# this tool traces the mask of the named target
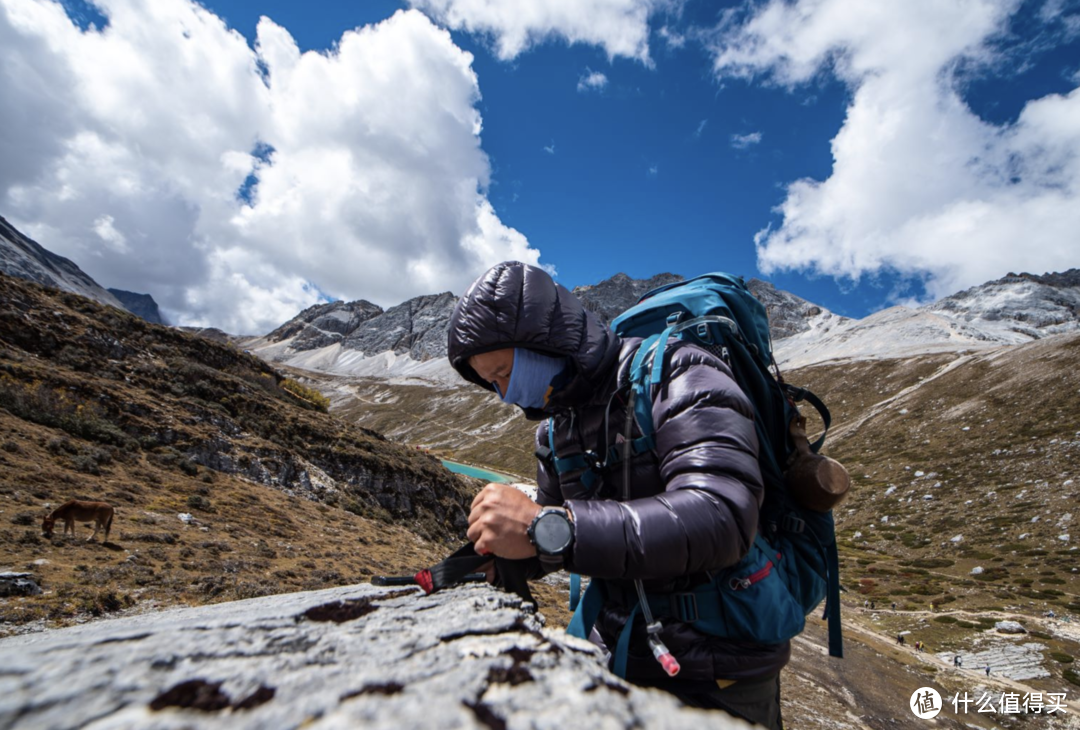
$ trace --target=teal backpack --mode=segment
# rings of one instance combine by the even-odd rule
[[[689,341],[721,357],[730,367],[737,382],[753,404],[760,446],[759,461],[766,489],[756,538],[746,557],[688,593],[646,594],[637,581],[639,599],[614,650],[614,670],[624,677],[631,624],[639,610],[646,618],[652,649],[662,663],[658,617],[687,622],[705,634],[771,645],[791,639],[804,630],[805,616],[825,600],[830,656],[842,657],[837,546],[832,512],[813,511],[796,504],[785,483],[784,471],[796,450],[789,428],[798,415],[795,403],[806,400],[820,412],[827,432],[831,419],[826,406],[810,392],[784,383],[773,359],[767,312],[740,278],[717,272],[655,289],[613,321],[612,327],[620,337],[644,337],[630,368],[632,413],[642,434],[622,452],[605,455],[605,469],[633,454],[653,448],[652,392],[663,380],[663,354],[672,337]],[[603,604],[603,580],[593,580],[579,602],[580,576],[571,575],[571,610],[575,611],[568,632],[587,638]],[[581,481],[587,486],[598,478],[577,455],[561,459],[552,453],[558,474],[587,467]],[[809,447],[816,453],[824,443],[825,433]]]

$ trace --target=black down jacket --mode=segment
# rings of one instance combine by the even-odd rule
[[[642,579],[648,592],[682,591],[706,579],[705,572],[733,565],[745,555],[754,537],[764,488],[757,460],[758,445],[751,406],[722,360],[695,346],[673,341],[666,350],[663,384],[652,396],[656,448],[631,460],[629,500],[623,500],[623,469],[620,464],[603,473],[603,483],[590,495],[580,481],[580,471],[558,476],[549,461],[538,462],[539,504],[567,506],[574,514],[575,542],[566,569],[595,578],[606,579],[609,598],[595,626],[606,645],[612,648],[635,599],[633,579]],[[448,353],[452,365],[468,380],[493,390],[468,364],[469,356],[508,347],[526,347],[546,354],[568,356],[573,372],[567,385],[552,395],[544,410],[526,409],[528,418],[543,420],[537,431],[537,446],[549,445],[548,416],[553,420],[555,452],[562,457],[590,450],[600,454],[623,439],[629,363],[640,341],[620,339],[585,309],[578,299],[538,268],[511,261],[494,267],[474,283],[456,305],[449,332]],[[661,638],[683,666],[676,682],[715,686],[714,678],[745,679],[775,675],[788,661],[790,644],[766,645],[720,640],[668,619]],[[627,669],[628,679],[643,684],[665,684],[666,677],[648,649],[643,625],[635,627]]]

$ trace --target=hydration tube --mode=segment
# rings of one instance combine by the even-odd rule
[[[645,619],[649,645],[654,657],[670,678],[676,676],[680,670],[680,665],[659,637],[663,625],[653,617],[641,579],[635,579],[634,582],[642,612]],[[630,501],[630,466],[632,429],[636,394],[636,389],[631,386],[629,400],[626,410],[626,421],[623,448],[623,501]]]

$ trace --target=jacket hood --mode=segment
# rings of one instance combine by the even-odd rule
[[[453,313],[448,334],[448,357],[453,366],[465,379],[493,391],[492,384],[482,379],[467,362],[474,355],[505,348],[524,347],[547,355],[568,357],[573,369],[568,384],[552,395],[545,410],[523,408],[528,418],[542,418],[552,411],[586,402],[611,374],[619,355],[620,339],[606,327],[566,288],[558,284],[542,269],[519,262],[504,262],[493,267],[475,281],[458,302]]]

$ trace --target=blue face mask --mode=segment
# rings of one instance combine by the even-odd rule
[[[496,385],[495,388],[504,402],[513,403],[526,408],[543,408],[552,392],[552,382],[565,370],[567,363],[565,357],[553,357],[537,353],[525,348],[515,348],[514,358],[509,386],[506,394],[502,394]]]

